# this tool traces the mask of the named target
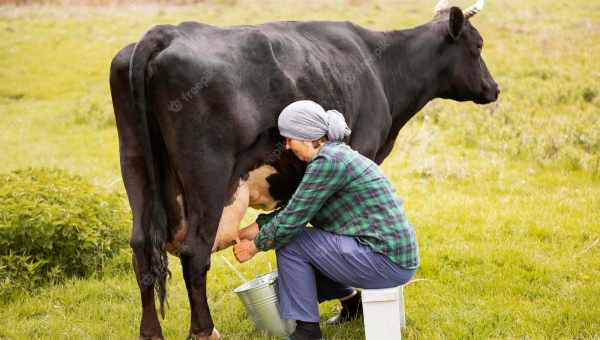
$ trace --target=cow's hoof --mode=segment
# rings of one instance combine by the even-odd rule
[[[220,340],[222,339],[220,334],[216,328],[213,328],[213,331],[210,337],[209,336],[209,340]]]
[[[186,340],[221,340],[222,338],[220,334],[216,328],[213,328],[213,331],[211,335],[209,336],[198,335],[190,334],[187,338]]]
[[[137,339],[140,340],[163,340],[165,339],[161,336],[141,336]]]

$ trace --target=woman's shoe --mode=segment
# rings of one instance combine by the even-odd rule
[[[294,331],[287,339],[290,340],[323,340],[322,334],[318,323],[306,322],[300,321],[296,321],[296,327]]]
[[[326,325],[337,325],[357,319],[363,315],[362,300],[360,290],[355,295],[345,300],[341,301],[342,307],[340,313],[331,318],[326,321]]]

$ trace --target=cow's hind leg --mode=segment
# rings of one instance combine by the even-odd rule
[[[206,287],[207,273],[210,267],[210,258],[225,200],[225,196],[229,184],[228,177],[222,174],[231,174],[231,166],[214,164],[201,171],[202,164],[189,164],[197,162],[188,160],[187,170],[181,171],[188,216],[189,228],[181,248],[181,259],[183,274],[187,289],[191,312],[190,339],[217,339],[206,296]]]
[[[188,228],[180,247],[181,264],[191,308],[190,339],[214,339],[214,326],[207,301],[206,290],[207,273],[210,267],[210,258],[223,210],[238,186],[242,171],[239,155],[253,143],[256,137],[249,131],[247,137],[240,132],[242,124],[230,102],[236,93],[229,82],[220,77],[227,75],[227,70],[209,66],[198,57],[195,50],[190,51],[188,46],[173,43],[154,58],[150,66],[152,75],[147,88],[150,107],[154,110],[169,160],[181,184]]]
[[[133,256],[132,260],[137,281],[141,293],[142,313],[140,328],[140,339],[162,339],[162,333],[155,306],[154,297],[154,286],[150,269],[150,261],[152,248],[148,233],[150,215],[148,210],[150,193],[147,189],[147,175],[141,146],[139,142],[139,135],[136,131],[137,119],[129,93],[128,79],[129,59],[135,45],[131,44],[119,52],[113,60],[110,73],[110,86],[119,138],[121,171],[125,187],[133,214],[131,241]]]
[[[180,246],[180,258],[190,306],[191,316],[189,339],[208,339],[212,340],[217,338],[209,308],[206,293],[206,286],[207,274],[210,267],[210,258],[218,227],[224,207],[232,190],[239,182],[239,178],[232,178],[234,163],[234,156],[225,149],[220,149],[223,145],[213,146],[208,143],[187,137],[193,135],[186,130],[198,128],[190,124],[186,126],[180,126],[167,122],[163,126],[174,128],[177,134],[165,133],[165,144],[170,155],[170,160],[182,186],[183,200],[187,217],[187,231]]]

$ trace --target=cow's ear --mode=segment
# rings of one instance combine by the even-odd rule
[[[450,9],[449,20],[449,35],[455,40],[457,40],[462,32],[464,25],[465,20],[464,15],[461,9],[457,7],[453,7]]]

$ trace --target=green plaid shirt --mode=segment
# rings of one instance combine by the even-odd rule
[[[269,214],[260,214],[256,222],[260,227],[260,231],[255,240],[257,248],[262,251],[281,247],[293,240],[309,222],[314,226],[333,233],[356,237],[358,241],[387,256],[395,263],[406,269],[414,269],[419,265],[418,248],[413,228],[406,218],[401,201],[397,196],[394,188],[376,164],[342,142],[328,142],[320,150],[313,160],[308,163],[305,173],[299,186],[286,206]]]

